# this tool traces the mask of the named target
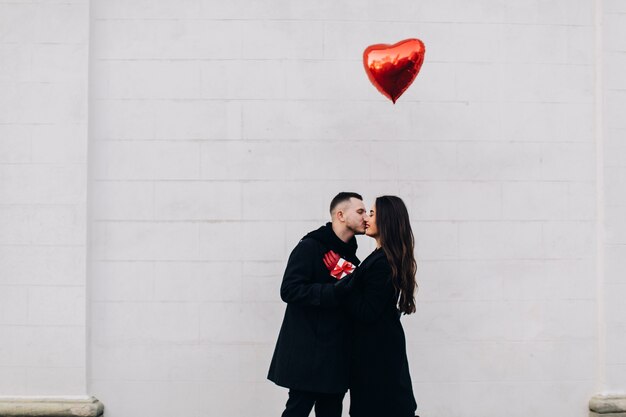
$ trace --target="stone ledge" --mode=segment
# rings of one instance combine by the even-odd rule
[[[590,401],[589,403],[590,417],[626,417],[626,395],[595,395]]]
[[[103,415],[104,407],[102,403],[94,397],[83,399],[53,398],[0,398],[0,417],[98,417]]]

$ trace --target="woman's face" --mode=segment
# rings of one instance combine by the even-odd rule
[[[378,237],[378,231],[376,223],[376,220],[375,203],[370,210],[369,216],[366,219],[366,225],[365,234],[370,237],[374,238]]]

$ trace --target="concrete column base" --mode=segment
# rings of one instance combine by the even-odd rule
[[[5,417],[99,417],[103,415],[104,407],[102,403],[94,397],[83,399],[57,398],[0,398],[0,416]]]
[[[589,401],[590,417],[626,417],[626,395],[596,395]]]

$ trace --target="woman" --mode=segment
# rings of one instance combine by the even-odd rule
[[[414,239],[406,206],[398,196],[383,196],[377,198],[366,223],[366,234],[376,240],[376,250],[365,259],[354,273],[340,280],[336,285],[339,293],[345,292],[344,305],[354,320],[353,354],[350,387],[350,417],[413,417],[416,409],[407,359],[405,337],[400,320],[401,313],[410,314],[415,312],[416,266],[414,255]],[[337,263],[337,257],[330,255],[325,258],[325,264],[331,271]]]

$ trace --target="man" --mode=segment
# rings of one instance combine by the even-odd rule
[[[340,417],[342,412],[342,401],[348,387],[350,355],[350,325],[347,317],[339,306],[342,290],[334,284],[359,263],[356,253],[357,245],[355,234],[365,234],[366,210],[360,195],[355,193],[341,192],[333,199],[330,206],[331,222],[308,234],[299,242],[290,255],[281,286],[281,299],[287,303],[286,311],[270,367],[268,378],[276,384],[290,389],[287,404],[281,417],[307,417],[314,405],[316,417]],[[323,261],[324,255],[333,250],[342,257],[339,270],[330,274]]]

